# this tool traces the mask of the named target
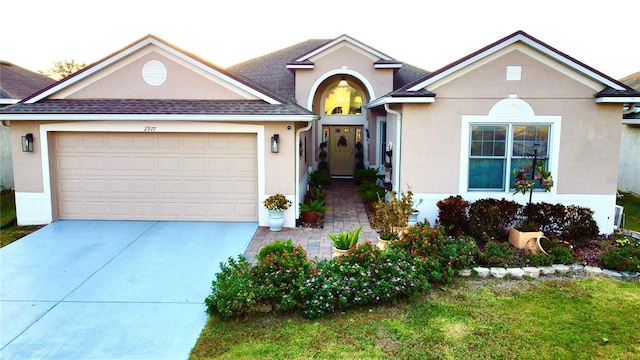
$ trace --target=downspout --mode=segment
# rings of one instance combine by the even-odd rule
[[[393,147],[393,155],[396,159],[397,169],[394,169],[393,174],[392,184],[395,192],[399,194],[400,192],[400,179],[401,147],[401,122],[402,114],[398,111],[391,109],[388,103],[384,103],[384,107],[387,112],[396,115],[396,136],[395,143]]]
[[[298,219],[299,217],[299,208],[297,204],[301,203],[299,196],[300,192],[300,183],[298,177],[300,173],[300,158],[299,153],[300,149],[298,148],[300,145],[300,133],[310,130],[313,124],[313,121],[309,121],[305,127],[296,130],[295,140],[296,148],[295,159],[296,157],[295,166],[295,175],[296,179],[295,184],[295,196],[296,198],[294,203],[295,207],[295,218]]]

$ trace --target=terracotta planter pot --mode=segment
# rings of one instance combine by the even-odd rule
[[[544,233],[540,231],[526,232],[522,232],[513,227],[509,229],[509,243],[513,246],[519,249],[525,249],[525,251],[532,253],[537,253],[541,252],[546,254],[546,253],[540,244],[540,239],[545,238]]]
[[[300,213],[303,222],[311,224],[317,224],[319,221],[323,216],[321,213],[314,211],[306,211]]]

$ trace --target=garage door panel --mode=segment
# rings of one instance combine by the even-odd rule
[[[131,160],[133,160],[129,157],[125,157],[119,156],[117,157],[110,157],[108,160],[108,167],[110,171],[130,171],[131,169]]]
[[[256,134],[189,134],[107,133],[98,135],[81,133],[59,133],[54,135],[54,158],[59,218],[93,219],[187,220],[253,221],[258,220]]]

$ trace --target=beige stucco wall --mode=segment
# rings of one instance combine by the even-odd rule
[[[106,69],[105,76],[99,79],[95,77],[79,82],[57,97],[77,98],[155,99],[225,99],[230,100],[247,98],[247,94],[243,92],[242,95],[230,90],[229,85],[223,86],[222,82],[215,84],[216,78],[198,70],[186,66],[157,52],[153,51],[140,58],[133,61],[129,58],[125,58],[111,65],[110,69]],[[142,70],[146,62],[152,60],[160,60],[167,69],[167,78],[161,85],[153,86],[146,83],[142,76]]]
[[[12,121],[11,126],[11,148],[14,172],[14,180],[16,192],[40,192],[44,191],[41,156],[41,142],[38,123],[30,121]],[[22,152],[21,137],[28,133],[32,133],[34,138],[34,152]]]
[[[486,115],[499,100],[515,97],[529,103],[536,115],[561,116],[561,135],[558,164],[559,172],[555,175],[558,194],[611,194],[616,192],[620,131],[621,109],[619,105],[595,104],[594,94],[601,89],[593,89],[590,81],[577,81],[572,73],[565,73],[560,69],[555,69],[519,51],[513,51],[436,88],[429,89],[437,94],[435,104],[405,105],[403,111],[402,183],[411,185],[416,192],[435,193],[458,193],[461,146],[469,146],[466,142],[462,145],[460,137],[462,115]],[[510,65],[522,65],[522,78],[518,81],[506,81],[506,68]]]
[[[278,193],[291,194],[295,194],[295,170],[294,166],[297,154],[295,143],[295,136],[294,123],[286,123],[265,123],[265,178],[266,186],[265,190],[267,195]],[[279,134],[279,153],[271,153],[270,141],[272,134]],[[292,128],[287,129],[288,125]]]
[[[365,80],[369,82],[375,93],[375,96],[379,96],[392,90],[393,76],[393,69],[375,69],[373,63],[379,59],[364,54],[361,50],[356,50],[352,45],[337,45],[333,50],[320,54],[311,59],[314,63],[314,68],[311,70],[296,70],[296,99],[300,105],[307,106],[309,99],[309,93],[316,81],[330,72],[338,70],[345,72],[354,72],[361,76],[361,80]]]

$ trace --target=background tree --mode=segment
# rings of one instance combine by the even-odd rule
[[[72,59],[68,60],[66,59],[59,61],[54,61],[53,66],[46,70],[38,70],[39,73],[51,78],[55,80],[60,80],[80,70],[89,65],[85,63],[79,63]]]

